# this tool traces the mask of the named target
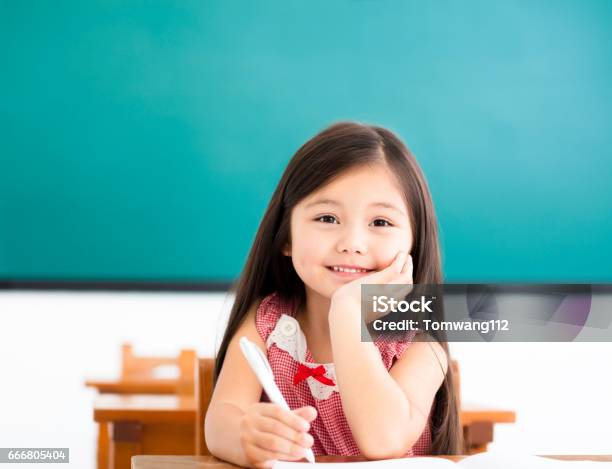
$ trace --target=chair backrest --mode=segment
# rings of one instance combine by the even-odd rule
[[[182,395],[193,395],[194,391],[194,379],[195,373],[196,351],[189,349],[182,349],[178,357],[135,356],[133,352],[133,348],[131,344],[122,344],[122,364],[121,379],[124,381],[130,381],[164,379],[173,379],[177,380],[177,394]],[[172,372],[169,378],[168,377],[168,371]]]
[[[213,389],[213,382],[214,358],[198,358],[197,363],[195,381],[197,414],[196,415],[196,455],[208,455],[210,454],[206,444],[204,432],[204,421],[212,395]]]

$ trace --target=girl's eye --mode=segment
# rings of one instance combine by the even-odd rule
[[[372,222],[375,226],[384,227],[388,226],[392,226],[387,220],[381,219],[377,219]],[[377,222],[381,222],[382,223],[377,223]]]
[[[335,217],[330,215],[324,215],[322,216],[317,218],[316,221],[322,221],[325,223],[336,223],[337,221]]]

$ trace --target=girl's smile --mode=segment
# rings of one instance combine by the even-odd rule
[[[340,278],[352,280],[369,274],[375,271],[375,269],[368,269],[360,266],[352,265],[334,265],[325,267],[334,275]]]

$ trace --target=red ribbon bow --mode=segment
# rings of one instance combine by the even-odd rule
[[[322,365],[312,368],[306,366],[300,363],[298,367],[298,370],[294,377],[293,382],[295,386],[300,382],[311,376],[318,381],[324,384],[331,386],[335,385],[334,381],[325,376],[325,367]]]

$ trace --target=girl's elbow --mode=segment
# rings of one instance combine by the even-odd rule
[[[225,450],[222,439],[220,438],[221,432],[219,426],[219,422],[214,411],[209,407],[208,411],[205,416],[204,423],[204,440],[207,448],[210,454],[219,458],[224,458],[224,450]]]
[[[410,450],[414,444],[412,438],[399,436],[396,434],[376,439],[370,438],[367,443],[362,446],[360,444],[360,450],[364,457],[369,460],[390,459],[400,458],[406,455]]]
[[[407,454],[409,449],[398,449],[390,447],[386,447],[378,446],[379,447],[368,448],[364,448],[362,452],[363,455],[366,459],[371,460],[396,459],[401,458]]]
[[[215,433],[212,428],[213,426],[213,419],[211,414],[210,409],[205,416],[204,423],[204,428],[202,429],[204,433],[204,440],[207,448],[211,455],[218,456],[218,450],[215,439],[213,436]]]

